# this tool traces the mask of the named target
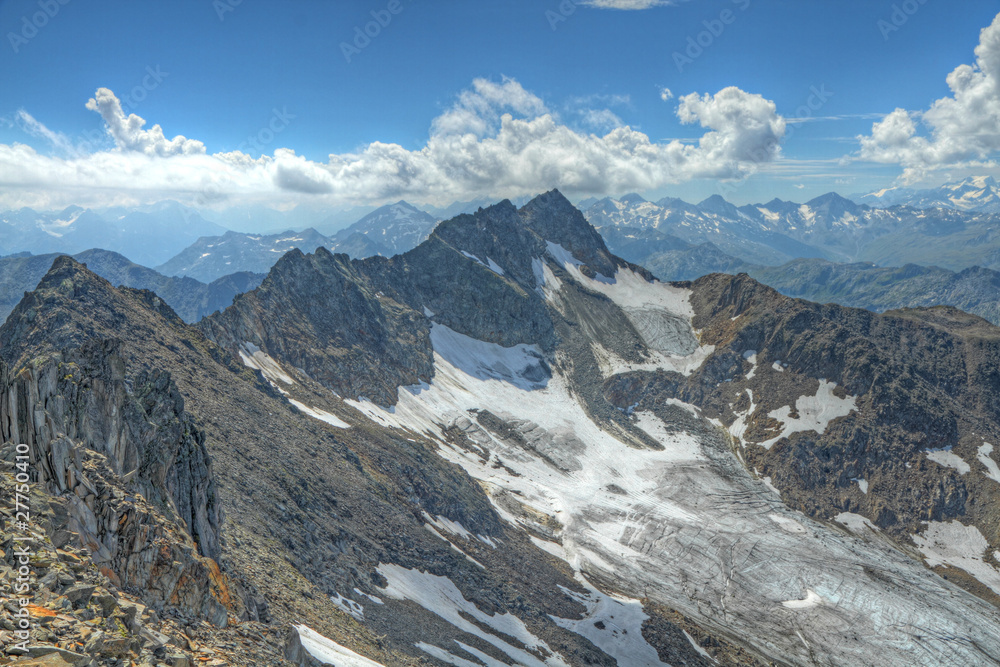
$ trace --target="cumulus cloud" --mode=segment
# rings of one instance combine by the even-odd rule
[[[524,89],[518,81],[505,77],[499,84],[486,79],[478,78],[473,81],[472,89],[461,92],[456,103],[447,111],[433,121],[432,132],[438,134],[469,133],[480,136],[495,128],[503,111],[511,111],[523,116],[534,117],[549,112],[546,106],[540,98]]]
[[[252,156],[240,151],[208,155],[202,142],[179,136],[168,140],[158,125],[144,130],[145,121],[134,114],[126,117],[112,92],[102,88],[86,106],[100,113],[116,147],[69,157],[42,154],[23,144],[0,145],[0,204],[30,204],[30,192],[43,197],[59,190],[71,200],[83,193],[148,200],[172,198],[204,204],[234,197],[292,203],[307,197],[320,197],[332,204],[355,203],[376,204],[404,197],[423,202],[444,203],[481,196],[512,197],[556,187],[575,195],[655,189],[673,183],[702,178],[737,179],[753,173],[759,164],[775,159],[786,127],[773,102],[731,86],[713,95],[690,94],[679,99],[676,113],[681,122],[702,127],[706,131],[694,139],[654,142],[605,108],[585,118],[598,133],[578,131],[561,122],[544,101],[510,78],[499,82],[477,79],[432,124],[427,144],[415,150],[376,141],[352,153],[329,155],[326,161],[311,161],[287,148],[276,149],[272,155]]]
[[[673,92],[668,88],[665,87],[661,89],[660,96],[663,101],[668,101],[674,98]]]
[[[181,154],[197,154],[206,152],[203,142],[188,139],[180,135],[168,141],[160,125],[156,124],[147,130],[142,129],[147,121],[134,114],[125,115],[118,98],[108,88],[98,88],[94,98],[87,100],[86,109],[99,112],[106,124],[108,130],[119,149],[164,157]]]
[[[749,94],[735,87],[728,87],[714,96],[706,94],[700,97],[694,93],[680,98],[677,114],[683,124],[699,123],[703,127],[713,130],[702,137],[698,144],[702,159],[709,163],[725,164],[728,160],[737,163],[732,169],[737,172],[742,172],[741,163],[757,163],[769,161],[777,157],[780,151],[780,141],[786,131],[786,120],[777,114],[775,103],[756,94]]]
[[[975,51],[976,61],[974,65],[963,64],[954,69],[945,79],[952,95],[937,100],[925,111],[912,113],[898,108],[873,126],[871,134],[859,136],[860,149],[855,157],[861,160],[899,165],[904,168],[903,179],[907,181],[921,180],[929,172],[937,169],[960,167],[972,162],[989,160],[1000,151],[1000,13],[990,25],[981,31],[980,42]]]

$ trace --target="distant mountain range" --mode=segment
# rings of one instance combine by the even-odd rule
[[[53,213],[41,213],[28,208],[0,213],[0,251],[6,254],[23,251],[39,254],[55,252],[72,254],[91,248],[98,247],[117,252],[144,266],[153,266],[164,262],[202,236],[222,234],[226,229],[206,220],[195,211],[175,202],[166,201],[154,205],[128,209],[114,208],[99,212],[75,206]]]
[[[652,203],[637,195],[601,199],[583,213],[606,237],[629,243],[637,250],[630,255],[631,260],[645,265],[648,256],[664,249],[664,243],[676,246],[680,241],[693,245],[710,243],[723,252],[742,261],[760,265],[777,265],[799,258],[818,258],[839,262],[869,261],[884,266],[901,266],[907,264],[938,265],[956,272],[975,265],[1000,269],[1000,214],[941,208],[923,209],[901,205],[881,209],[856,203],[832,192],[802,204],[775,199],[765,204],[736,206],[717,195],[693,205],[671,197]],[[641,256],[644,245],[650,249],[646,257]]]
[[[738,274],[745,273],[785,295],[821,303],[833,303],[880,312],[905,308],[948,305],[979,316],[1000,325],[1000,272],[975,266],[956,273],[939,267],[928,267],[909,264],[902,267],[882,267],[869,263],[836,263],[821,259],[797,259],[778,266],[767,266],[748,263],[726,254],[710,243],[684,248],[670,249],[648,256],[643,265],[660,279],[670,281],[693,280],[712,273]],[[629,244],[614,243],[609,239],[608,247],[628,260],[628,255],[617,251],[618,247],[630,250]]]
[[[256,234],[228,231],[221,235],[202,237],[166,262],[156,267],[159,272],[173,276],[188,276],[204,281],[211,281],[236,271],[266,273],[285,253],[294,248],[307,252],[313,252],[320,246],[335,252],[342,252],[356,258],[378,255],[390,256],[412,249],[425,239],[437,223],[436,218],[404,201],[400,201],[375,210],[348,227],[337,232],[331,238],[312,228],[299,232],[289,230],[275,234]]]
[[[75,255],[75,259],[112,284],[153,291],[169,305],[185,321],[194,322],[211,313],[228,307],[236,295],[257,288],[265,274],[239,272],[221,277],[207,284],[189,277],[168,277],[148,268],[133,263],[118,253],[97,249],[91,249]],[[60,254],[0,257],[0,324],[4,321],[25,292],[33,290]]]
[[[168,261],[154,268],[162,274],[172,276],[186,276],[207,282],[237,271],[247,271],[255,273],[266,273],[281,256],[293,248],[298,248],[306,252],[313,252],[317,247],[329,245],[330,239],[312,228],[301,232],[287,231],[276,234],[263,235],[228,231],[218,236],[207,236],[200,238]]]
[[[937,188],[925,189],[889,188],[866,194],[853,196],[854,201],[876,207],[887,207],[901,204],[919,208],[952,208],[963,211],[991,213],[1000,213],[1000,187],[994,178],[988,176],[968,177],[961,181],[947,183]]]

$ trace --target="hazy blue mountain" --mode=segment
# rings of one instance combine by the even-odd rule
[[[767,266],[752,264],[726,254],[710,242],[696,246],[669,250],[649,255],[643,265],[660,279],[674,281],[693,280],[712,273],[740,274],[744,273],[788,296],[824,303],[833,303],[880,312],[896,309],[948,305],[979,316],[1000,325],[1000,272],[980,267],[972,267],[956,272],[938,267],[910,264],[900,267],[883,267],[868,263],[837,263],[819,259],[797,259],[778,266]],[[607,237],[609,249],[619,255],[616,246],[629,248],[613,237]]]
[[[165,201],[151,206],[132,208],[111,208],[99,212],[74,206],[55,212],[40,212],[29,209],[0,212],[0,251],[6,254],[23,251],[39,254],[55,252],[71,254],[95,247],[102,247],[124,255],[133,261],[147,266],[164,262],[202,236],[220,234],[226,229],[206,220],[195,211],[176,202]]]
[[[425,240],[437,223],[437,218],[402,200],[393,204],[383,206],[369,213],[350,226],[335,233],[332,238],[333,246],[331,250],[345,252],[353,257],[361,257],[373,255],[391,256],[412,249]],[[364,240],[351,237],[364,236]]]
[[[75,255],[76,260],[87,265],[90,270],[113,284],[153,291],[169,305],[187,322],[194,322],[205,316],[230,305],[235,296],[258,287],[265,275],[241,272],[223,276],[208,284],[189,277],[168,277],[154,270],[134,263],[118,253],[99,249],[91,249]],[[33,290],[48,271],[59,253],[0,257],[0,323],[4,320],[26,292]]]

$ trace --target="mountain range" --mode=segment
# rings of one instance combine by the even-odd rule
[[[641,263],[659,278],[669,281],[693,280],[712,273],[746,274],[786,295],[822,303],[830,302],[880,312],[894,309],[948,305],[979,316],[995,324],[1000,324],[1000,301],[997,296],[1000,285],[1000,272],[974,266],[957,272],[938,267],[910,264],[900,267],[881,267],[871,263],[837,263],[819,259],[797,259],[778,266],[767,266],[749,263],[726,254],[711,243],[694,246],[675,240],[676,247],[647,255],[648,246],[637,246],[619,234],[609,236],[608,244],[618,255]]]
[[[556,190],[516,208],[509,200],[442,222],[417,247],[395,256],[355,259],[323,249],[283,253],[259,287],[237,296],[231,306],[190,326],[151,291],[115,287],[72,258],[62,255],[0,328],[0,441],[28,444],[34,473],[32,502],[49,509],[33,531],[39,608],[56,615],[32,656],[82,665],[119,661],[259,665],[622,665],[995,664],[1000,656],[1000,536],[995,510],[1000,497],[998,382],[1000,328],[949,307],[877,313],[789,298],[745,275],[709,275],[690,282],[662,283],[641,267],[615,256],[595,228]],[[13,580],[7,560],[0,588]],[[4,521],[4,545],[16,528]]]
[[[75,255],[75,259],[84,264],[92,271],[113,284],[155,292],[161,298],[186,322],[194,322],[205,316],[230,305],[237,294],[256,288],[263,279],[264,275],[244,272],[233,273],[219,278],[207,284],[188,277],[181,278],[165,276],[153,270],[133,263],[123,256],[110,251],[91,249]],[[24,293],[33,289],[46,274],[59,254],[0,257],[0,323],[4,320],[21,299]]]
[[[257,234],[228,231],[221,235],[202,237],[166,262],[155,268],[160,272],[172,276],[188,276],[204,281],[212,281],[237,271],[265,273],[286,253],[294,248],[307,252],[313,252],[319,247],[346,253],[353,257],[364,257],[376,255],[389,256],[411,249],[424,240],[437,223],[437,219],[405,202],[401,201],[378,209],[329,237],[311,228],[298,232],[290,230],[274,234]]]
[[[649,202],[638,195],[628,195],[619,199],[604,198],[585,210],[586,217],[604,236],[624,238],[637,247],[648,245],[651,252],[676,248],[678,240],[691,245],[711,243],[723,252],[750,264],[777,265],[798,258],[818,258],[839,262],[872,262],[882,266],[933,265],[956,271],[975,266],[1000,269],[1000,218],[997,214],[959,211],[952,208],[921,209],[902,205],[879,209],[853,202],[832,192],[802,204],[775,199],[765,204],[735,206],[716,194],[694,206],[675,198]]]
[[[204,219],[195,211],[175,202],[166,201],[153,205],[127,209],[115,208],[99,212],[75,206],[53,213],[40,213],[26,207],[15,211],[0,212],[0,245],[5,255],[25,250],[35,255],[56,252],[71,254],[92,248],[102,248],[119,253],[144,266],[154,266],[166,261],[202,236],[220,234],[226,229]]]
[[[1000,188],[994,178],[988,176],[968,177],[961,181],[947,183],[937,188],[915,189],[896,187],[890,188],[852,197],[856,202],[876,207],[884,207],[902,204],[918,208],[953,208],[957,210],[1000,214]]]

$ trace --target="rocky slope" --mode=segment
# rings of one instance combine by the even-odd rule
[[[169,277],[134,263],[118,253],[96,249],[91,249],[78,254],[74,257],[93,271],[113,284],[154,291],[163,299],[187,322],[194,322],[209,314],[227,307],[236,295],[257,287],[263,279],[263,274],[235,273],[218,278],[208,285],[191,278]],[[33,290],[47,272],[58,254],[0,258],[0,321],[6,318],[26,292]]]
[[[998,433],[995,362],[1000,354],[1000,330],[978,318],[950,308],[912,309],[882,314],[790,299],[746,277],[711,275],[692,283],[695,326],[701,330],[701,342],[715,346],[702,367],[687,377],[660,373],[625,374],[606,384],[605,391],[619,405],[643,395],[639,407],[667,399],[695,403],[706,417],[721,421],[736,444],[741,458],[791,505],[821,520],[842,522],[858,532],[890,535],[902,545],[913,545],[925,560],[982,597],[996,602],[1000,581],[989,544],[998,545],[996,514],[1000,482],[992,452]],[[969,544],[982,544],[968,553],[961,551]],[[944,537],[950,548],[930,540]]]

